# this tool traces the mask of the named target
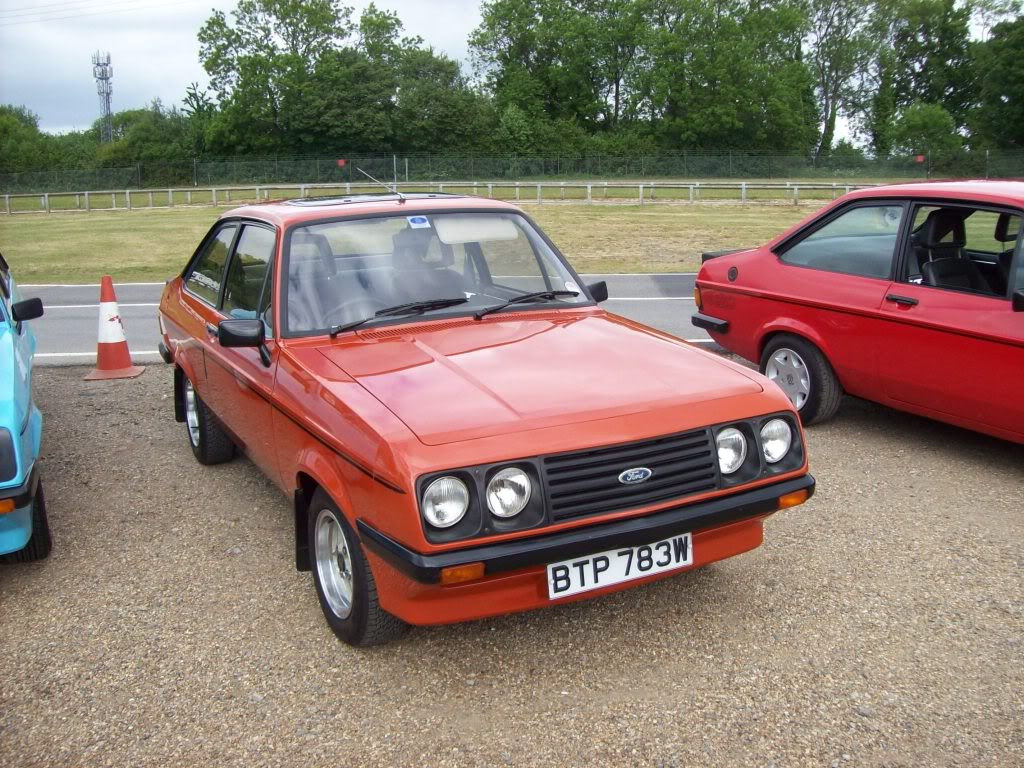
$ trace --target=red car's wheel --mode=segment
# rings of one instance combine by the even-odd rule
[[[839,406],[842,395],[842,388],[829,362],[816,347],[803,339],[789,334],[780,334],[769,341],[761,357],[760,368],[762,373],[779,385],[798,411],[802,422],[806,425],[826,421],[834,415]]]
[[[215,417],[196,392],[190,380],[186,377],[183,382],[183,395],[187,434],[193,453],[200,463],[209,465],[226,462],[234,456],[235,448],[230,438]]]
[[[382,609],[378,600],[376,584],[357,537],[338,507],[322,489],[318,489],[311,500],[308,517],[308,536],[314,582],[321,607],[328,624],[340,639],[353,646],[367,646],[383,644],[401,635],[407,626],[402,621]]]

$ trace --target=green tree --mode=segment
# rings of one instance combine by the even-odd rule
[[[38,116],[22,106],[0,105],[0,172],[19,172],[39,169],[45,166],[49,156],[46,138],[40,131],[38,125]]]
[[[991,146],[1009,149],[1024,149],[1024,15],[1014,21],[997,24],[992,30],[990,38],[976,48],[975,55],[979,71],[985,72],[979,83],[979,104],[972,121],[980,141]]]
[[[962,139],[956,131],[955,119],[941,104],[921,102],[915,102],[901,111],[895,122],[892,133],[893,149],[897,152],[907,154],[926,154],[931,156],[933,162],[937,159],[944,159],[960,151],[964,145]]]

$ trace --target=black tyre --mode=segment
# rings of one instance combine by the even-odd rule
[[[802,423],[806,425],[823,422],[833,417],[839,406],[843,394],[841,386],[828,360],[813,344],[797,336],[786,334],[780,334],[769,341],[760,359],[760,369],[763,374],[777,383],[798,410]]]
[[[374,579],[358,539],[339,508],[322,489],[318,489],[311,500],[308,516],[308,537],[313,577],[319,601],[327,622],[338,638],[353,646],[369,646],[383,644],[401,635],[407,627],[405,623],[381,608]]]
[[[231,459],[235,452],[235,446],[214,415],[201,399],[188,378],[183,376],[182,393],[187,436],[194,455],[200,463],[208,465],[222,463]]]
[[[50,554],[52,547],[52,541],[45,504],[44,492],[42,483],[40,480],[32,508],[32,520],[33,528],[31,536],[25,547],[18,551],[0,556],[0,563],[19,563],[35,561],[44,559]]]

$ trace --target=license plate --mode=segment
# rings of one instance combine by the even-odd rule
[[[549,598],[553,600],[685,567],[693,563],[692,538],[690,532],[642,546],[620,548],[549,564],[547,570]]]

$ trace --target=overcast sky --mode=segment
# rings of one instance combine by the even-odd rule
[[[88,128],[99,115],[99,103],[90,59],[97,49],[112,54],[113,77],[113,111],[142,107],[158,97],[166,106],[179,105],[190,82],[208,83],[198,59],[197,32],[214,8],[230,12],[237,0],[6,0],[0,0],[0,103],[24,105],[39,116],[42,130],[57,132]],[[467,37],[480,22],[480,0],[377,0],[376,7],[397,12],[408,35],[420,35],[428,45],[462,62],[467,58]],[[355,7],[355,19],[370,0],[343,0],[342,4]]]

